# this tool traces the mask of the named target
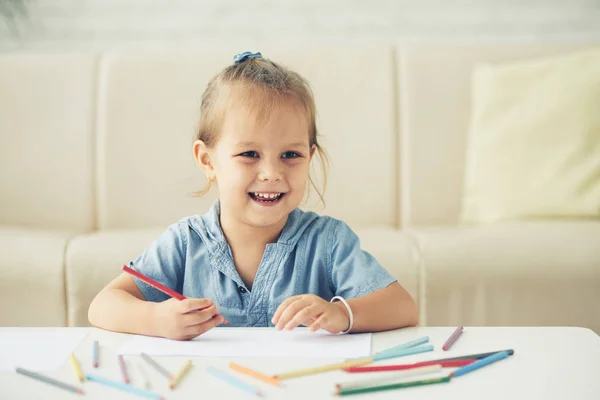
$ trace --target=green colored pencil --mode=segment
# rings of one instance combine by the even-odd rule
[[[357,394],[380,391],[396,389],[418,386],[449,382],[451,378],[447,375],[446,377],[421,380],[398,383],[378,386],[369,386],[360,388],[340,389],[336,394],[341,396]]]

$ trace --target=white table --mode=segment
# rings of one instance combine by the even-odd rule
[[[376,365],[413,362],[512,348],[515,355],[455,379],[449,383],[350,396],[347,399],[421,399],[425,400],[438,399],[489,399],[600,400],[600,336],[587,329],[566,327],[467,327],[449,351],[442,351],[441,346],[454,329],[453,327],[418,327],[373,334],[372,353],[426,335],[430,336],[430,343],[435,346],[435,351],[380,362]],[[193,358],[194,367],[174,391],[169,391],[167,380],[147,365],[143,366],[153,382],[153,389],[168,399],[207,399],[252,398],[252,396],[211,376],[204,371],[204,367],[210,365],[226,370],[229,362],[233,361],[269,374],[320,365],[341,360],[289,359],[241,359]],[[84,382],[85,396],[77,395],[11,372],[0,372],[0,399],[142,399],[140,397],[92,382]],[[90,332],[75,352],[85,371],[120,381],[120,373],[115,352],[129,336],[90,328]],[[285,380],[285,388],[278,388],[259,381],[252,381],[270,399],[341,399],[333,394],[335,383],[367,377],[375,374],[349,374],[341,371]],[[67,361],[57,370],[45,374],[75,384],[71,364]],[[91,349],[94,338],[101,342],[101,366],[97,369],[91,368]],[[187,358],[160,358],[160,363],[172,371],[177,371]],[[141,387],[142,379],[137,369],[129,367],[132,384]],[[143,362],[139,356],[127,357],[129,365]]]

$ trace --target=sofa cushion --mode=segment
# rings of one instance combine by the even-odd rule
[[[455,228],[430,228],[410,231],[417,239],[422,258],[421,275],[423,290],[421,298],[427,325],[552,325],[581,326],[600,331],[600,221],[583,222],[540,222],[500,223],[488,226]]]
[[[456,224],[459,220],[463,193],[466,152],[470,113],[471,76],[474,66],[483,62],[511,62],[568,53],[590,47],[590,43],[581,42],[573,43],[549,41],[542,43],[509,43],[492,46],[486,43],[467,44],[421,43],[399,45],[397,59],[399,104],[398,112],[400,127],[400,172],[398,176],[402,193],[400,218],[403,227],[431,226]]]
[[[98,292],[107,284],[121,273],[121,267],[137,257],[151,242],[162,234],[165,228],[148,228],[150,229],[102,231],[78,236],[69,243],[66,254],[67,314],[68,326],[89,326],[87,314],[90,303]]]
[[[473,110],[468,150],[461,220],[468,223],[482,223],[511,219],[566,217],[599,217],[600,211],[600,47],[593,50],[524,62],[478,65],[473,76]]]
[[[70,233],[58,232],[1,226],[0,231],[0,313],[0,326],[65,326],[66,322],[65,289],[64,280],[64,255]]]
[[[163,232],[164,228],[153,229],[108,231],[79,236],[70,242],[66,257],[66,272],[68,307],[68,326],[89,326],[87,313],[90,304],[94,297],[104,286],[121,273],[121,266],[136,258],[147,246]],[[418,257],[414,239],[407,235],[387,228],[370,228],[356,230],[363,248],[371,253],[415,297],[417,299],[417,271]]]

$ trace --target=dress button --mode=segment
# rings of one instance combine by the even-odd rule
[[[239,286],[238,289],[240,293],[246,293],[247,291],[243,286]]]

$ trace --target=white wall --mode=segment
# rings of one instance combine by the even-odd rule
[[[371,0],[367,1],[349,0],[0,0],[0,51],[48,50],[81,50],[88,51],[131,48],[176,48],[189,49],[199,46],[228,44],[246,48],[258,43],[286,41],[291,43],[320,41],[365,42],[388,40],[406,41],[435,40],[464,41],[498,40],[503,41],[531,41],[550,40],[581,41],[600,38],[600,0]]]

